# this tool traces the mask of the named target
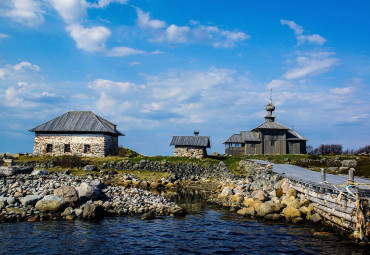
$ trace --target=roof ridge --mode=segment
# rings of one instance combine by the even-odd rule
[[[91,112],[92,114],[103,127],[109,132],[113,131],[114,133],[114,130],[113,130],[105,125],[105,124],[101,119],[105,120],[94,113],[92,112]],[[112,123],[111,123],[111,124],[115,125]]]

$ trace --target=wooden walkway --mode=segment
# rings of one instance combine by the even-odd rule
[[[269,164],[273,165],[273,172],[277,173],[282,176],[291,180],[299,182],[308,185],[316,186],[316,187],[328,189],[333,189],[335,185],[344,185],[348,181],[348,177],[344,175],[340,175],[326,174],[326,183],[321,183],[321,173],[302,168],[294,165],[284,164],[277,164],[271,163],[267,161],[257,160],[250,160],[252,161],[261,164],[265,165]],[[358,183],[366,184],[370,184],[370,180],[369,179],[354,177],[354,181]],[[360,185],[359,188],[367,194],[370,194],[370,185]],[[344,187],[336,187],[336,189],[344,190]]]

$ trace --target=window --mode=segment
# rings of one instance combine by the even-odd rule
[[[52,152],[53,148],[53,145],[51,144],[47,144],[46,148],[46,152],[48,153]]]
[[[84,147],[84,153],[86,153],[90,152],[90,148],[91,149],[89,144],[85,144]]]
[[[70,148],[70,144],[64,144],[64,152],[66,153],[71,151]]]
[[[251,148],[255,148],[256,146],[255,142],[254,144],[253,142],[251,145]]]
[[[275,145],[275,141],[271,141],[271,146],[274,146]]]

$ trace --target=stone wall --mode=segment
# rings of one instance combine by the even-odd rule
[[[174,150],[174,156],[182,157],[197,158],[199,159],[207,156],[207,153],[206,148],[202,147],[194,147],[180,146],[176,146]]]
[[[109,154],[113,154],[118,152],[118,137],[113,137],[108,135],[100,134],[36,134],[35,138],[33,155],[54,155],[52,156],[69,155],[86,156],[93,157],[103,157]],[[65,144],[70,144],[70,152],[65,152]],[[47,147],[48,143],[52,145],[52,152],[47,152]],[[85,153],[84,150],[85,145],[90,145],[90,150]]]

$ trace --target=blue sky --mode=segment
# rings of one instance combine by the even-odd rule
[[[119,144],[147,155],[170,155],[174,149],[169,146],[172,135],[192,135],[193,130],[199,130],[201,135],[211,136],[211,152],[224,152],[223,140],[242,130],[250,130],[264,122],[265,108],[272,87],[276,121],[294,129],[304,137],[315,147],[323,143],[340,143],[345,148],[358,148],[369,144],[370,78],[370,3],[366,1],[177,1],[151,0],[10,0],[0,2],[0,152],[32,152],[34,134],[27,131],[70,110],[90,110],[115,123],[126,136],[120,138]]]

